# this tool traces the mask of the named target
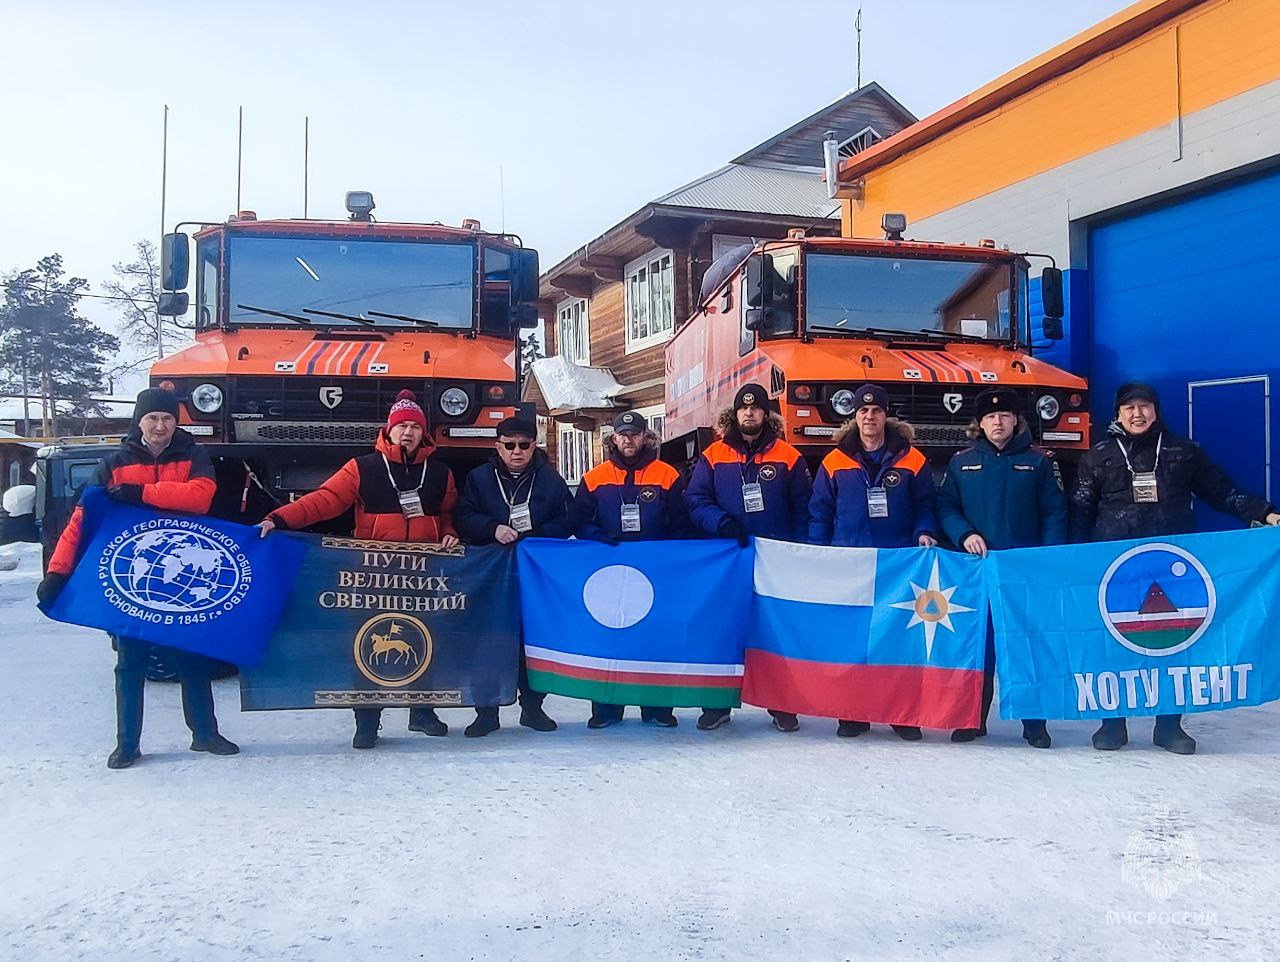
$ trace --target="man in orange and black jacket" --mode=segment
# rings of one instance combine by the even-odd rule
[[[657,459],[658,437],[647,426],[644,417],[634,411],[626,411],[616,416],[613,422],[613,435],[605,441],[606,460],[583,475],[574,500],[572,514],[577,537],[614,545],[626,541],[669,540],[691,537],[692,532],[683,498],[683,483],[676,469]],[[603,728],[621,721],[626,707],[594,702],[589,728]],[[665,727],[674,727],[679,723],[670,708],[641,706],[641,719]]]
[[[173,392],[149,388],[138,395],[130,429],[119,448],[100,465],[93,484],[104,487],[111,499],[166,511],[206,514],[216,491],[211,460],[187,432],[177,427],[178,401]],[[117,745],[107,761],[109,769],[130,767],[138,758],[144,706],[145,671],[152,646],[147,642],[122,636],[113,636],[117,653],[116,678]],[[223,755],[237,754],[238,747],[218,733],[211,683],[212,661],[197,654],[156,646],[178,669],[185,720],[192,733],[191,750]],[[48,605],[59,594],[79,560],[83,509],[77,505],[50,559],[48,571],[37,592],[40,601]]]

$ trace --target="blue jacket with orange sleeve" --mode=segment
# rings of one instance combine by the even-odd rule
[[[912,434],[910,426],[890,419],[886,426],[886,442],[877,466],[860,447],[858,430],[851,422],[837,434],[837,446],[824,459],[818,473],[810,506],[809,539],[813,544],[867,547],[904,547],[916,545],[922,533],[937,537],[936,492],[932,471],[923,454],[911,445]],[[867,492],[874,487],[884,487],[888,510],[886,517],[870,518]]]
[[[692,524],[702,532],[713,537],[721,534],[721,525],[730,517],[740,520],[749,535],[803,543],[808,539],[809,506],[812,484],[807,465],[798,450],[778,436],[781,419],[774,414],[756,445],[749,447],[732,421],[726,424],[722,415],[720,426],[723,436],[703,450],[693,471],[685,496]],[[744,507],[743,486],[758,482],[763,496],[763,510],[748,513]]]
[[[622,460],[610,438],[605,441],[607,459],[584,475],[575,495],[573,506],[574,527],[577,537],[611,543],[626,541],[664,540],[687,538],[692,534],[683,498],[683,483],[676,469],[657,459],[657,438],[648,431],[645,445],[635,463],[630,465]],[[623,532],[621,522],[623,504],[639,505],[640,532]]]

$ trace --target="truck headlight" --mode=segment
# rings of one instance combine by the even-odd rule
[[[855,397],[853,391],[846,389],[842,389],[835,392],[831,398],[831,404],[834,411],[841,416],[848,416],[852,414],[855,409]]]
[[[198,411],[204,414],[213,414],[221,408],[224,398],[222,390],[216,385],[209,383],[204,383],[197,386],[192,390],[190,398],[192,404]]]
[[[1060,410],[1060,403],[1053,395],[1043,395],[1038,399],[1036,407],[1038,415],[1042,420],[1049,421],[1053,420],[1058,417]]]
[[[440,394],[439,405],[442,411],[448,416],[455,417],[462,415],[467,411],[470,405],[470,400],[465,391],[457,387],[450,387]]]

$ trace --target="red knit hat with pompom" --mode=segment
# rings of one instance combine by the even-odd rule
[[[389,432],[396,424],[408,421],[416,422],[425,432],[427,427],[424,411],[418,403],[415,394],[411,391],[406,389],[399,392],[395,401],[390,409],[385,429]]]

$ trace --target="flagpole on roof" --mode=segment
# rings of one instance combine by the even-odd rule
[[[855,20],[856,42],[856,89],[861,89],[861,41],[862,19],[862,7],[860,3]]]

